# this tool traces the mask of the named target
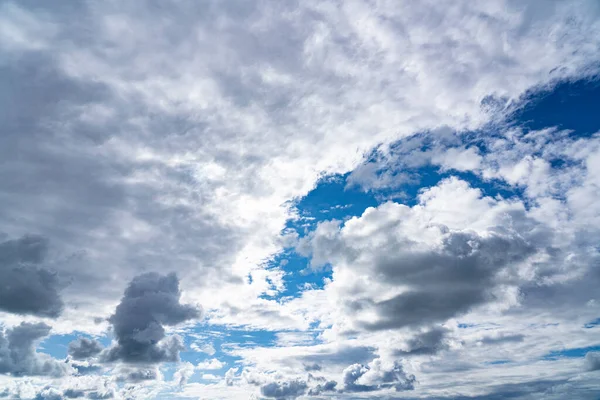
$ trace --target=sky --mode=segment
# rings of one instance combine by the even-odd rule
[[[387,1],[383,0],[229,1],[206,0],[0,1],[0,399],[64,400],[69,399],[457,399],[600,399],[600,112],[600,3],[596,0]]]

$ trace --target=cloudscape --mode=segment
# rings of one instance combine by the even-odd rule
[[[598,0],[487,0],[483,1],[335,0],[141,0],[71,1],[1,0],[0,17],[0,399],[264,399],[597,400],[600,395],[600,6]]]

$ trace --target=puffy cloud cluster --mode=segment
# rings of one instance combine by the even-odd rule
[[[69,373],[71,369],[69,365],[56,359],[46,354],[37,352],[36,348],[41,339],[49,335],[51,327],[43,323],[32,323],[22,322],[21,324],[12,328],[0,332],[0,373],[6,373],[16,376],[34,376],[38,375],[56,377],[64,376]]]
[[[346,368],[343,372],[344,392],[370,392],[389,388],[393,388],[397,391],[413,390],[416,379],[413,375],[407,375],[404,371],[401,364],[396,362],[389,366],[385,366],[381,359],[376,359],[367,365],[357,364],[352,365]]]
[[[123,297],[115,312],[110,318],[117,341],[116,345],[108,349],[100,356],[104,362],[113,362],[119,360],[132,363],[155,363],[179,360],[179,351],[184,348],[181,338],[175,335],[166,338],[164,325],[170,326],[201,317],[201,312],[196,306],[180,304],[180,295],[179,282],[177,277],[174,273],[163,276],[156,273],[147,273],[134,278],[126,289]]]
[[[262,395],[268,398],[274,398],[279,400],[294,399],[303,395],[306,391],[308,387],[306,381],[298,379],[297,380],[272,382],[262,385],[260,389]]]
[[[8,1],[0,4],[0,90],[4,112],[0,116],[0,199],[0,284],[0,310],[12,314],[0,339],[0,369],[12,375],[64,375],[72,364],[83,378],[99,359],[123,386],[122,398],[150,398],[157,394],[147,387],[159,377],[158,363],[178,361],[184,343],[178,335],[166,336],[166,328],[199,318],[199,309],[181,303],[180,281],[190,300],[209,308],[208,322],[287,331],[275,335],[278,348],[230,350],[265,372],[282,367],[276,381],[259,382],[261,395],[276,398],[412,389],[416,380],[397,363],[386,363],[382,354],[414,360],[414,370],[424,373],[444,356],[459,328],[455,318],[477,319],[487,310],[498,325],[511,316],[543,310],[526,335],[537,335],[548,350],[559,346],[546,330],[560,311],[572,324],[559,324],[566,338],[579,320],[597,318],[594,294],[599,282],[597,241],[600,212],[596,200],[600,194],[598,137],[574,139],[558,130],[485,132],[472,143],[454,132],[483,126],[522,105],[517,100],[533,87],[551,86],[558,80],[594,76],[600,56],[600,10],[596,0],[525,2],[509,0],[437,2],[321,1],[286,2],[102,2],[35,4]],[[432,165],[443,171],[471,172],[486,184],[499,181],[522,192],[521,201],[487,196],[454,177],[421,192],[414,206],[388,202],[347,221],[322,222],[298,247],[312,259],[313,268],[330,264],[333,273],[323,287],[307,285],[296,299],[276,298],[287,290],[287,268],[268,265],[291,240],[281,231],[296,214],[290,202],[305,195],[323,175],[352,172],[346,183],[370,190],[397,190],[420,179],[407,169]],[[12,318],[59,318],[53,325],[58,332],[102,333],[109,322],[116,342],[106,350],[95,341],[83,338],[69,345],[69,362],[60,364],[34,348],[50,328],[42,323],[19,323]],[[489,365],[476,346],[523,346],[527,338],[512,325],[499,335],[482,330],[455,343],[463,348],[452,367]],[[59,389],[37,385],[31,397],[107,398],[118,395],[115,387]],[[240,380],[232,368],[212,389],[233,394]],[[175,386],[189,385],[195,367],[177,365]],[[361,166],[363,156],[380,144],[385,154]],[[514,387],[514,393],[532,393],[554,385]],[[306,368],[324,376],[313,381],[297,377]],[[52,239],[52,252],[66,262],[55,263],[47,254],[47,237]],[[429,382],[435,395],[444,395],[444,383]],[[474,385],[486,386],[490,379],[474,373]],[[160,275],[166,266],[178,275]],[[318,329],[318,336],[295,331]],[[536,361],[545,354],[526,353]],[[402,145],[387,146],[411,135]]]
[[[103,350],[103,346],[97,340],[85,338],[82,337],[73,342],[69,343],[68,349],[68,353],[73,359],[78,360],[84,360],[93,357],[97,355]]]
[[[545,252],[550,244],[547,239],[536,234],[546,231],[544,225],[528,216],[521,202],[500,200],[482,196],[482,192],[455,178],[451,178],[421,193],[418,204],[412,207],[390,202],[368,209],[361,217],[348,220],[342,225],[338,221],[324,222],[301,244],[300,250],[312,255],[313,266],[326,262],[333,265],[333,281],[327,286],[340,313],[335,322],[345,329],[376,330],[402,328],[417,328],[443,322],[487,303],[516,301],[514,289],[527,266],[527,261],[540,252]]]

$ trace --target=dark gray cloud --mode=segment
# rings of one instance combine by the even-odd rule
[[[525,335],[521,334],[514,334],[510,335],[490,336],[485,336],[479,341],[483,344],[488,345],[498,345],[508,343],[519,343],[524,341]]]
[[[373,359],[376,350],[374,347],[366,346],[342,346],[336,349],[326,348],[316,350],[314,354],[305,355],[300,357],[300,360],[306,365],[330,365],[345,366],[354,363],[365,363]]]
[[[109,319],[118,343],[104,352],[101,356],[104,362],[110,362],[120,360],[133,363],[154,363],[179,360],[179,351],[184,348],[182,340],[177,336],[165,337],[165,330],[163,325],[175,325],[191,319],[200,317],[201,313],[195,306],[180,304],[180,296],[179,281],[176,275],[172,273],[164,276],[156,273],[148,273],[137,276],[133,279],[125,291],[124,295],[114,314]]]
[[[0,244],[0,310],[18,314],[28,314],[53,318],[59,316],[63,308],[63,302],[59,293],[61,286],[56,273],[40,265],[44,260],[47,252],[48,242],[44,237],[36,235],[27,235],[18,239],[5,241]]]
[[[84,338],[82,337],[73,342],[69,343],[68,349],[68,353],[73,359],[78,360],[83,360],[97,355],[102,351],[103,347],[97,340]]]
[[[497,272],[503,268],[523,260],[534,253],[535,249],[519,236],[493,233],[486,237],[467,232],[450,232],[444,239],[443,247],[440,251],[410,253],[401,251],[399,255],[393,253],[381,255],[376,265],[376,269],[387,282],[394,282],[411,285],[411,290],[384,301],[373,303],[382,319],[374,323],[365,323],[363,327],[373,330],[418,326],[435,322],[441,322],[465,312],[469,311],[472,307],[492,299],[489,290],[495,286],[494,278]]]
[[[590,371],[595,371],[600,370],[600,352],[588,352],[585,357],[585,361],[586,369]]]
[[[400,349],[396,351],[396,355],[401,355],[405,356],[410,355],[421,355],[434,354],[443,349],[447,348],[447,344],[445,343],[445,339],[450,330],[442,327],[436,327],[417,335],[406,342],[407,349]]]
[[[274,398],[278,400],[294,399],[305,394],[308,387],[306,381],[299,379],[295,379],[297,380],[272,382],[262,385],[260,389],[262,395],[269,398]]]
[[[330,392],[334,392],[335,391],[337,386],[337,382],[333,380],[329,380],[322,384],[318,384],[315,386],[309,389],[308,394],[310,396],[318,396],[324,393]]]
[[[51,327],[43,323],[32,323],[22,322],[21,324],[5,331],[0,333],[0,373],[6,373],[16,376],[39,375],[58,377],[65,375],[68,371],[70,367],[65,363],[55,359],[46,354],[36,352],[36,347],[40,340],[50,334]]]
[[[158,379],[158,373],[156,369],[152,368],[139,368],[137,369],[127,369],[121,370],[118,376],[117,375],[117,380],[122,381],[131,382],[135,383],[145,381]]]
[[[76,389],[67,389],[63,392],[63,396],[70,399],[73,398],[80,398],[85,396],[85,391]]]
[[[400,364],[395,361],[391,369],[385,369],[378,358],[368,365],[358,364],[354,364],[345,369],[343,373],[344,385],[343,391],[348,392],[370,392],[388,388],[393,388],[397,391],[413,390],[416,380],[413,375],[407,375]]]

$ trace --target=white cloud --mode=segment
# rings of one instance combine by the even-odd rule
[[[196,365],[196,369],[201,370],[215,370],[223,368],[226,365],[214,357],[213,359],[208,359]]]
[[[411,176],[381,172],[380,166],[359,166],[367,152],[418,132],[430,131],[441,140],[458,140],[447,132],[477,128],[504,115],[528,89],[549,86],[560,79],[592,76],[599,58],[600,10],[595,0],[531,2],[496,0],[480,3],[465,0],[451,3],[395,1],[232,3],[145,3],[109,1],[66,6],[62,2],[28,8],[26,3],[7,2],[0,9],[0,92],[6,94],[0,125],[0,210],[0,237],[3,242],[36,233],[48,239],[48,264],[66,286],[60,293],[65,310],[52,326],[56,333],[82,332],[101,334],[109,328],[105,319],[113,313],[129,280],[145,272],[177,272],[182,286],[182,304],[203,304],[209,323],[284,331],[275,349],[236,349],[244,365],[254,361],[259,372],[282,366],[281,382],[292,382],[305,362],[330,358],[323,377],[341,382],[341,371],[354,363],[365,364],[413,339],[433,322],[416,316],[390,341],[374,330],[396,310],[389,301],[415,289],[446,303],[429,314],[458,336],[455,317],[506,320],[501,311],[544,310],[544,300],[557,302],[556,312],[566,319],[569,305],[589,303],[592,291],[572,282],[588,273],[598,223],[598,139],[554,145],[520,137],[518,132],[498,139],[491,154],[457,144],[444,153],[446,142],[434,153],[412,151],[406,165],[433,162],[448,170],[471,171],[521,187],[538,203],[528,210],[521,202],[488,198],[459,180],[451,180],[422,192],[418,206],[385,203],[346,223],[322,222],[308,245],[314,266],[326,261],[333,263],[333,277],[323,290],[307,289],[300,298],[287,301],[268,299],[285,291],[285,268],[268,268],[268,262],[295,238],[281,234],[287,220],[296,216],[289,202],[306,194],[324,174],[353,172],[354,184],[379,188],[413,180]],[[478,272],[481,292],[460,285],[454,293],[418,277],[403,283],[392,273],[386,255],[425,256],[468,258],[462,251],[483,254],[471,272]],[[554,171],[545,157],[532,154],[541,149],[570,157],[586,167]],[[181,395],[219,397],[227,383],[188,384]],[[156,395],[164,381],[122,388],[119,395],[146,398]],[[299,333],[317,325],[324,344],[313,346]],[[18,391],[36,396],[44,382],[22,383]],[[202,341],[191,349],[215,356],[215,347]],[[25,318],[1,314],[8,330]],[[230,396],[248,398],[248,387],[234,387]],[[190,378],[185,364],[176,372],[178,383]],[[578,344],[588,343],[584,335],[565,328]],[[538,334],[546,348],[558,346],[543,333]],[[574,318],[585,319],[596,311],[592,306]],[[422,273],[437,274],[437,268],[425,263]],[[423,364],[405,366],[411,374]],[[356,330],[356,339],[341,336]]]

